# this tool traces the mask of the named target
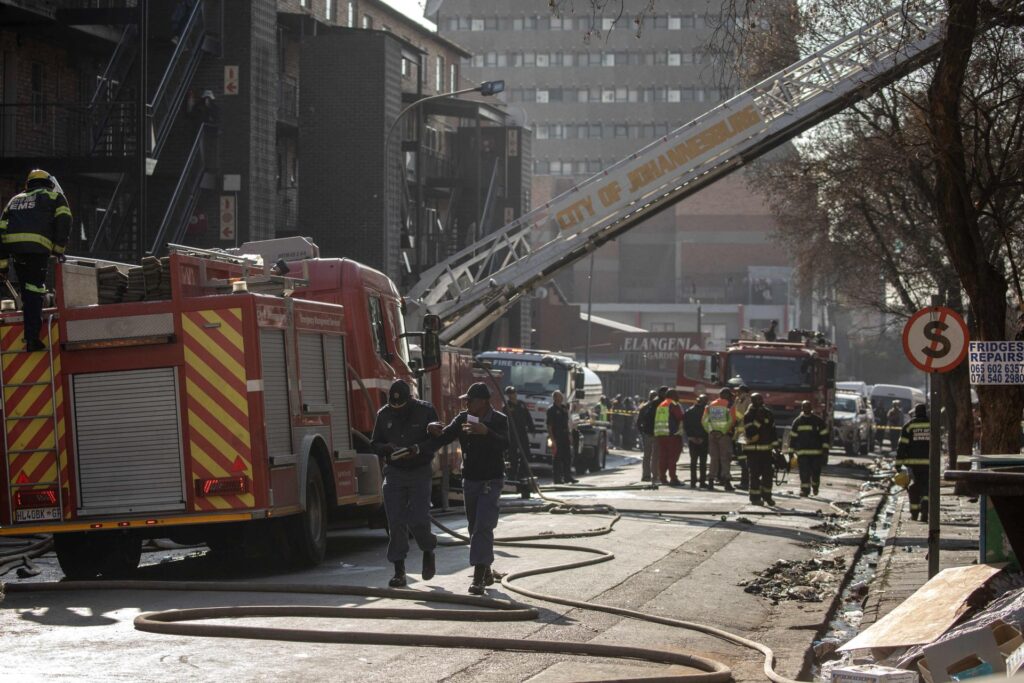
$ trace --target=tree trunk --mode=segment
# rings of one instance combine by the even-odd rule
[[[966,361],[945,376],[944,395],[947,413],[947,428],[951,430],[951,448],[949,454],[949,468],[954,470],[957,466],[958,456],[970,456],[973,451],[974,427],[969,378],[969,367]]]
[[[948,0],[949,10],[945,39],[928,96],[930,129],[936,162],[935,192],[938,222],[952,264],[970,300],[970,307],[977,325],[980,340],[990,341],[1007,339],[1006,314],[1008,284],[1002,270],[990,261],[982,239],[977,216],[970,193],[959,111],[962,88],[978,27],[978,0]],[[982,453],[1020,453],[1020,424],[1024,403],[1020,389],[1016,387],[979,387],[982,422]]]

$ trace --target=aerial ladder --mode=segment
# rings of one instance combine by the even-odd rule
[[[462,347],[512,306],[518,299],[556,274],[656,213],[666,209],[936,57],[943,39],[945,12],[943,0],[912,0],[776,73],[523,216],[432,267],[407,294],[410,324],[414,330],[425,313],[440,316],[442,342]]]

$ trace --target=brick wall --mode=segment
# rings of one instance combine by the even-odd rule
[[[400,111],[400,44],[394,38],[379,32],[325,30],[316,36],[307,36],[302,43],[300,88],[302,93],[298,144],[301,150],[302,178],[299,188],[299,224],[301,233],[313,236],[324,256],[347,256],[379,269],[396,279],[399,270],[398,217],[400,192],[397,144],[393,148],[395,160],[385,168],[383,153],[387,125]],[[324,69],[322,64],[340,64],[346,68]]]

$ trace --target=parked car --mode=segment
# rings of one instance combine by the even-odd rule
[[[873,437],[874,421],[870,404],[864,397],[857,393],[849,392],[837,392],[833,412],[833,439],[832,446],[842,446],[848,456],[857,453],[865,455],[869,452]]]

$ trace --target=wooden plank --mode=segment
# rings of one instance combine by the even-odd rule
[[[839,648],[843,651],[880,648],[898,648],[930,643],[948,630],[968,608],[967,602],[971,595],[985,584],[1006,565],[984,564],[946,569],[927,582],[905,601],[853,639]]]

